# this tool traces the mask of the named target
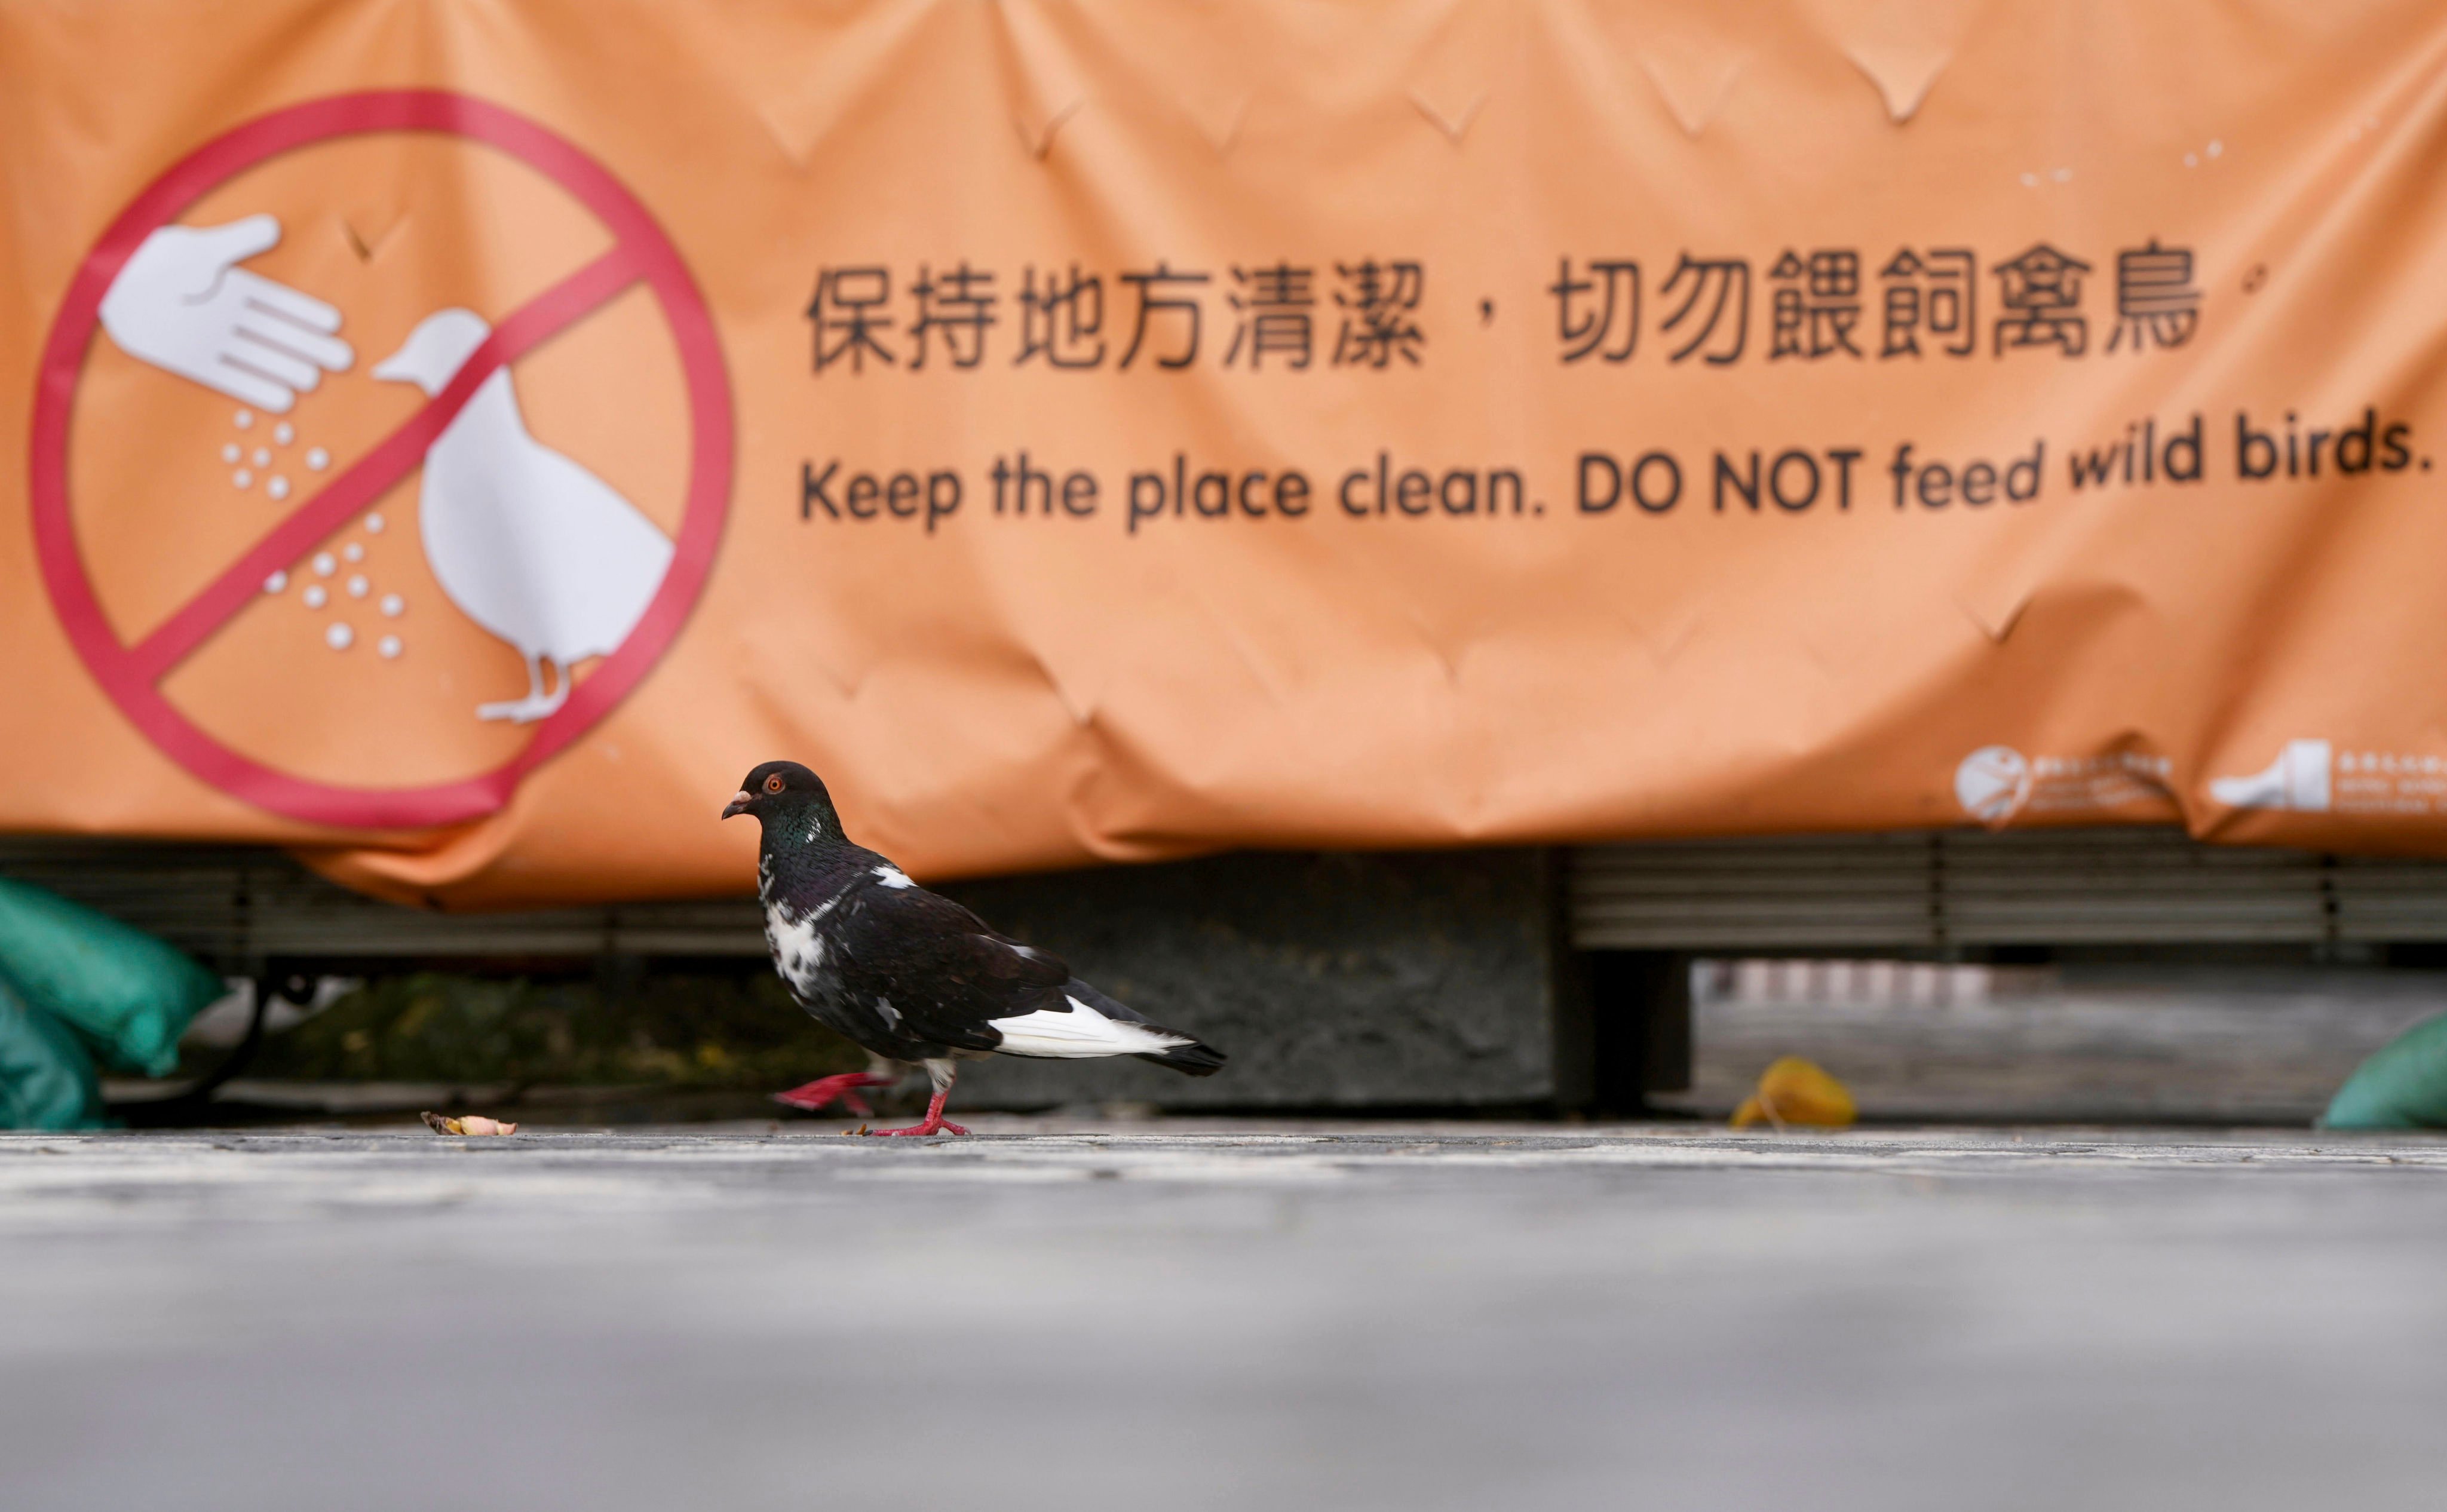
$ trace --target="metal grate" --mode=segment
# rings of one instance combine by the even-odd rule
[[[1573,941],[1584,949],[1916,949],[2014,944],[2447,941],[2447,862],[2336,857],[2307,852],[2204,845],[2172,829],[2125,828],[1995,833],[1974,830],[1592,846],[1572,852],[1570,904]]]
[[[674,956],[762,956],[766,952],[761,915],[752,898],[664,902],[518,913],[446,914],[401,907],[367,898],[319,878],[278,852],[255,848],[38,839],[0,839],[0,874],[35,883],[171,941],[227,971],[249,971],[270,959],[338,963],[370,960],[590,956],[604,953]]]
[[[1602,845],[1571,852],[1569,905],[1573,943],[1582,949],[1784,950],[1928,949],[2009,944],[2447,941],[2447,862],[2336,857],[2305,852],[2201,845],[2174,830],[2127,828],[1995,833],[1975,830]],[[749,898],[499,914],[445,914],[404,908],[359,896],[315,876],[276,851],[244,847],[37,839],[0,840],[0,873],[40,884],[160,936],[228,970],[249,970],[268,959],[321,961],[588,956],[599,954],[759,957],[766,952],[760,914]]]

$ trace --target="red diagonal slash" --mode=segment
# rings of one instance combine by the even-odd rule
[[[295,511],[126,653],[129,670],[147,684],[156,683],[241,609],[259,595],[267,576],[287,566],[371,503],[413,469],[483,383],[498,370],[608,302],[643,274],[639,260],[624,241],[503,319],[442,391],[386,439]]]
[[[60,624],[99,687],[142,736],[192,776],[237,800],[298,822],[359,830],[407,829],[456,823],[499,812],[523,779],[605,718],[660,660],[704,591],[728,512],[732,462],[732,400],[711,312],[670,236],[621,181],[574,142],[508,109],[452,90],[371,90],[302,102],[242,123],[193,150],[146,186],[104,231],[76,271],[44,347],[32,411],[28,473],[36,559]],[[274,156],[365,134],[400,131],[482,143],[522,161],[577,198],[611,234],[617,251],[511,315],[446,390],[134,648],[121,639],[98,600],[75,525],[66,470],[69,425],[104,295],[143,238],[211,189]],[[200,728],[161,691],[164,675],[252,599],[263,578],[302,555],[407,475],[488,375],[641,279],[673,338],[688,394],[690,480],[669,570],[636,625],[511,757],[484,773],[417,785],[363,787],[308,779],[248,757]]]

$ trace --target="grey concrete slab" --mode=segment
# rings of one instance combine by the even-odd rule
[[[2425,1138],[1886,1130],[1742,1138],[1710,1128],[1157,1123],[1129,1126],[980,1119],[981,1139],[920,1144],[845,1140],[816,1125],[453,1141],[417,1131],[0,1138],[0,1507],[35,1509],[749,1508],[869,1504],[977,1508],[1725,1506],[2238,1509],[2436,1502],[2438,1426],[2447,1388],[2447,1143]]]

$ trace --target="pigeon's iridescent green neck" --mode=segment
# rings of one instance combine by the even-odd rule
[[[807,810],[791,817],[788,842],[802,846],[816,846],[829,841],[838,843],[842,838],[836,826],[828,826],[821,814],[810,804]]]
[[[803,875],[826,869],[842,851],[852,850],[830,805],[811,796],[788,806],[763,814],[762,850],[768,875]]]

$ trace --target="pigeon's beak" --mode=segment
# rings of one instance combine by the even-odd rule
[[[727,820],[748,811],[749,806],[753,800],[749,792],[743,789],[736,793],[722,812],[721,818]]]

